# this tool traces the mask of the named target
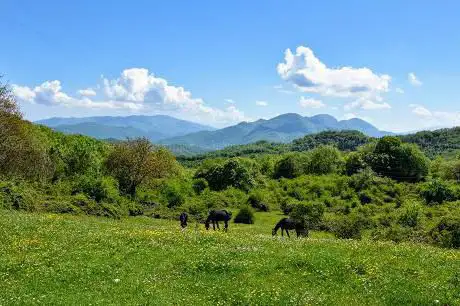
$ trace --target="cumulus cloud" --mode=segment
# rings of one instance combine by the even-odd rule
[[[365,98],[360,98],[358,99],[345,105],[344,108],[347,111],[354,109],[373,110],[377,110],[390,109],[391,107],[388,103],[384,102],[379,103]]]
[[[94,89],[90,88],[86,88],[88,89],[82,89],[77,91],[78,94],[82,96],[96,96],[97,93],[96,93]]]
[[[412,72],[408,74],[408,79],[411,85],[416,86],[421,86],[422,84],[422,83],[416,76],[413,72]]]
[[[299,105],[304,108],[314,108],[316,109],[325,107],[326,105],[320,100],[315,99],[311,98],[306,98],[302,96],[299,101]]]
[[[433,126],[435,125],[450,126],[460,126],[460,112],[435,111],[418,104],[412,104],[408,107],[412,108],[412,113],[413,113],[424,120],[425,125],[429,125]]]
[[[225,102],[229,104],[235,104],[236,102],[232,99],[225,99]]]
[[[404,90],[401,88],[397,88],[395,89],[396,93],[403,94],[404,94]]]
[[[289,48],[285,52],[284,62],[278,64],[277,71],[282,79],[291,83],[300,91],[307,92],[318,93],[325,96],[348,97],[372,97],[377,96],[389,90],[390,76],[385,74],[378,75],[368,68],[357,68],[349,67],[329,68],[317,58],[311,49],[303,46],[298,46],[294,54]]]
[[[268,106],[268,102],[264,101],[257,101],[255,102],[257,106],[261,106],[263,107]]]
[[[61,84],[58,80],[45,82],[33,89],[26,86],[13,85],[13,91],[20,101],[51,106],[58,105],[69,107],[101,108],[110,109],[124,109],[132,111],[153,112],[171,112],[181,117],[220,124],[239,122],[247,119],[243,112],[232,106],[222,109],[216,108],[206,105],[202,99],[193,97],[191,93],[182,87],[170,85],[167,80],[157,77],[146,69],[140,68],[131,68],[123,71],[117,79],[102,78],[102,86],[95,86],[101,90],[100,95],[104,97],[95,101],[94,96],[98,94],[93,88],[78,90],[79,97],[73,97],[63,92]]]

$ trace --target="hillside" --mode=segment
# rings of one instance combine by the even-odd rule
[[[109,116],[74,118],[52,118],[35,122],[50,127],[56,130],[71,134],[80,134],[94,137],[100,139],[124,139],[127,137],[146,137],[154,142],[167,138],[174,137],[205,130],[215,130],[212,127],[174,118],[169,116],[159,115],[154,116],[129,116],[125,117]]]
[[[340,121],[329,115],[318,115],[311,117],[306,117],[296,114],[285,114],[268,120],[261,119],[254,122],[243,122],[237,125],[214,131],[202,131],[197,133],[193,133],[160,141],[163,144],[176,144],[193,145],[213,150],[220,149],[228,146],[235,145],[247,144],[263,140],[270,142],[286,143],[309,134],[330,130],[356,130],[373,137],[380,137],[391,133],[381,131],[370,124],[360,119],[353,119]]]
[[[448,157],[454,157],[460,153],[460,127],[456,127],[454,128],[446,129],[441,129],[433,131],[424,131],[418,132],[414,134],[402,136],[400,137],[403,141],[417,144],[429,157],[433,157],[438,155],[442,155]]]

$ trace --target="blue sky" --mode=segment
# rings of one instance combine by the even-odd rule
[[[272,117],[287,112],[295,112],[304,115],[327,113],[339,118],[360,117],[385,130],[404,131],[440,126],[460,125],[460,34],[459,1],[261,1],[73,1],[39,1],[3,0],[1,6],[0,28],[4,29],[0,51],[0,72],[12,86],[28,119],[34,120],[56,116],[74,116],[152,114],[162,113],[221,127],[241,121]]]

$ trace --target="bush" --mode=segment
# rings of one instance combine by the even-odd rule
[[[249,196],[247,203],[253,208],[259,211],[263,211],[265,212],[269,211],[269,207],[265,200],[264,199],[264,195],[262,190],[259,190],[252,192]]]
[[[163,192],[166,200],[167,202],[167,207],[170,208],[175,208],[181,206],[185,203],[185,198],[181,192],[177,187],[172,185],[168,185]]]
[[[40,198],[36,191],[25,184],[21,183],[17,184],[10,182],[4,183],[0,182],[0,207],[10,209],[32,211],[36,210],[36,205]]]
[[[254,214],[252,208],[248,206],[243,206],[239,211],[234,220],[234,223],[253,224],[255,220]]]
[[[77,179],[77,183],[73,190],[72,194],[82,193],[86,194],[90,198],[98,202],[105,201],[111,203],[115,203],[119,198],[119,194],[117,181],[111,177],[102,177],[86,176],[82,176]]]
[[[430,182],[425,184],[421,187],[420,194],[425,200],[428,205],[442,204],[445,201],[450,201],[455,200],[454,192],[446,183],[436,179]]]
[[[409,206],[405,208],[399,216],[398,223],[403,226],[412,227],[416,227],[420,223],[422,216],[421,208],[419,205],[415,204],[410,204]]]
[[[196,194],[198,195],[202,193],[207,187],[208,189],[208,182],[203,178],[198,178],[193,181],[192,187]]]
[[[358,213],[351,213],[351,214],[335,219],[332,223],[331,228],[332,226],[332,231],[338,238],[345,239],[361,239],[362,229],[368,228],[372,226],[372,222],[370,218]]]
[[[453,217],[450,216],[442,218],[435,228],[431,231],[431,235],[434,241],[441,246],[451,248],[460,248],[460,217],[457,216]]]
[[[292,211],[289,214],[291,218],[300,222],[309,228],[316,228],[320,223],[322,219],[325,209],[324,205],[318,202],[310,203],[300,202],[300,203],[293,205]]]

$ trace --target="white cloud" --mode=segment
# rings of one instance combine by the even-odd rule
[[[255,102],[257,106],[261,106],[263,107],[268,106],[268,102],[264,101],[257,101]]]
[[[235,104],[236,102],[232,99],[225,99],[225,103],[226,102],[230,104]]]
[[[433,116],[432,112],[423,106],[421,105],[415,104],[411,104],[410,107],[412,108],[412,112],[418,116],[423,117],[431,117]]]
[[[358,99],[345,105],[344,108],[347,111],[351,111],[349,110],[360,108],[358,109],[369,110],[376,110],[391,109],[391,107],[388,103],[384,102],[380,103],[369,100],[365,98],[360,98]]]
[[[45,82],[33,89],[26,86],[13,85],[13,90],[18,99],[22,101],[50,106],[57,105],[73,107],[117,109],[124,109],[132,111],[172,113],[178,117],[219,124],[233,123],[249,119],[233,105],[223,109],[216,108],[206,105],[202,99],[192,97],[191,93],[182,87],[172,86],[164,79],[156,77],[146,69],[140,68],[131,68],[123,71],[119,78],[110,80],[104,77],[101,95],[105,97],[99,101],[92,98],[94,91],[82,90],[78,92],[82,97],[74,98],[63,92],[61,84],[58,80]]]
[[[425,126],[460,126],[460,112],[433,111],[421,105],[417,104],[412,104],[408,106],[412,109],[412,113],[422,118]]]
[[[326,105],[320,100],[315,99],[311,98],[306,98],[302,96],[299,101],[299,105],[304,108],[314,108],[316,109],[325,107]]]
[[[91,88],[86,88],[88,89],[82,89],[77,91],[78,94],[82,96],[96,96],[96,94],[95,90]]]
[[[285,51],[285,63],[279,63],[276,70],[282,79],[291,83],[300,91],[318,93],[325,96],[350,97],[378,97],[380,94],[388,91],[391,77],[385,74],[378,75],[368,68],[355,68],[351,67],[329,68],[316,57],[311,49],[303,46],[298,46],[294,55],[290,48]]]
[[[404,94],[404,90],[401,88],[397,88],[396,87],[395,92],[400,94]]]
[[[416,86],[421,86],[422,84],[422,83],[416,76],[413,72],[412,72],[408,74],[408,79],[411,85]]]

